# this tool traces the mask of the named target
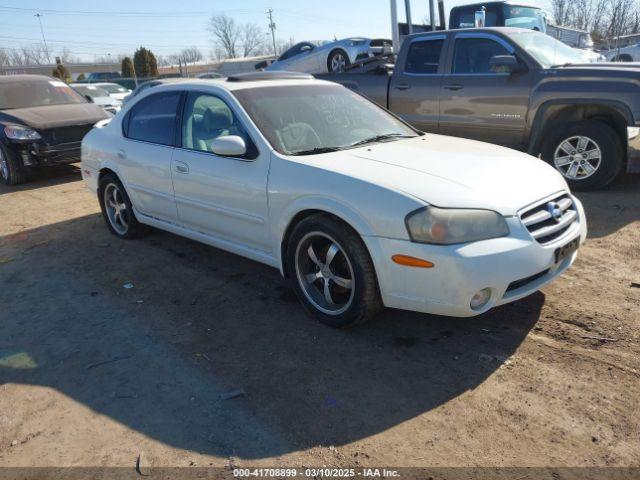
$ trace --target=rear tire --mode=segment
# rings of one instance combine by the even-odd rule
[[[378,313],[382,306],[378,290],[377,279],[373,264],[365,245],[359,235],[349,226],[329,214],[319,214],[308,217],[295,226],[289,239],[287,250],[287,273],[297,296],[307,311],[321,322],[332,327],[345,328],[364,323]]]
[[[98,198],[103,216],[111,233],[123,239],[133,239],[138,238],[144,235],[148,232],[148,227],[138,222],[135,216],[132,205],[123,185],[115,174],[109,173],[102,176],[99,181],[98,190]]]
[[[21,163],[4,145],[0,143],[0,181],[4,184],[14,186],[25,182],[28,177],[27,173]]]
[[[564,176],[572,190],[594,190],[604,187],[616,178],[622,169],[624,157],[623,145],[620,137],[612,127],[600,121],[592,120],[587,120],[570,124],[563,128],[558,128],[547,133],[542,148],[542,158],[556,168]]]

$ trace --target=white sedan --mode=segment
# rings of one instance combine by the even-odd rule
[[[85,136],[82,146],[82,176],[96,194],[110,232],[124,239],[139,237],[148,224],[276,267],[288,278],[305,308],[326,324],[342,327],[364,322],[383,306],[468,318],[535,292],[570,266],[587,234],[584,210],[559,173],[537,158],[498,146],[419,132],[373,103],[339,85],[318,80],[304,74],[261,72],[222,80],[190,81],[159,86],[137,96],[109,123],[104,122]]]

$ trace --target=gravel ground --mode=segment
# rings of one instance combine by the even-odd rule
[[[120,241],[106,231],[96,199],[82,186],[76,166],[51,170],[19,188],[0,187],[0,466],[133,466],[142,450],[153,466],[372,466],[640,466],[640,421],[637,414],[640,395],[640,176],[626,176],[606,191],[579,195],[587,210],[591,233],[573,268],[541,292],[473,319],[455,319],[388,310],[373,322],[351,331],[334,331],[307,318],[277,270],[158,230],[139,241]]]

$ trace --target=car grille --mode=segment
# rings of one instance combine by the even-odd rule
[[[574,203],[571,197],[567,194],[563,194],[549,201],[546,201],[526,211],[520,215],[521,221],[536,241],[544,245],[553,242],[564,235],[578,219],[578,214]]]
[[[93,124],[86,124],[84,125],[80,125],[56,128],[42,131],[41,134],[46,143],[50,145],[55,145],[63,143],[80,142],[87,133],[93,128]]]

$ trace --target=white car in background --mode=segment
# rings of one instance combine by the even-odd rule
[[[99,106],[108,113],[115,114],[121,110],[122,102],[110,96],[108,92],[95,84],[77,83],[73,83],[68,85],[84,97],[89,101]]]
[[[343,40],[333,41],[307,41],[296,44],[281,54],[278,59],[266,67],[267,71],[277,70],[302,72],[314,74],[337,72],[343,71],[350,65],[357,61],[392,52],[392,44],[390,40],[382,39],[356,38],[348,38]]]
[[[115,83],[103,82],[99,82],[90,84],[98,87],[106,91],[112,98],[122,101],[131,94],[132,90]]]
[[[560,174],[545,162],[520,152],[488,144],[419,132],[377,105],[342,86],[294,73],[259,72],[216,80],[187,81],[151,88],[126,104],[124,113],[86,134],[82,144],[82,176],[96,194],[109,230],[126,240],[144,234],[146,224],[178,234],[278,268],[290,281],[303,306],[323,322],[341,328],[366,321],[383,306],[451,316],[469,317],[529,295],[558,276],[572,264],[587,233],[584,211]]]

